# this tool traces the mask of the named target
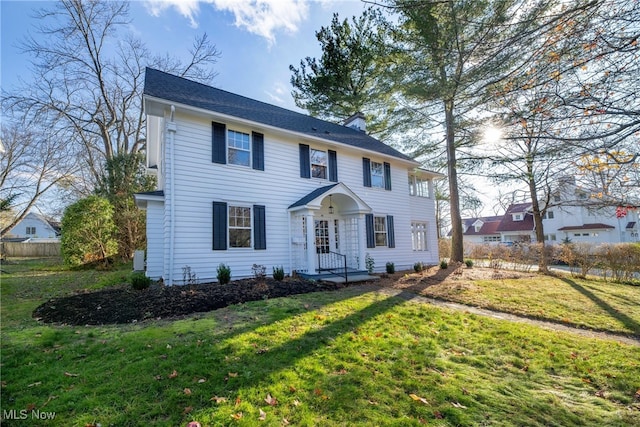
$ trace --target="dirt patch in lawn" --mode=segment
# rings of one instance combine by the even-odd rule
[[[345,287],[345,285],[288,278],[280,282],[268,278],[262,280],[250,279],[234,281],[225,285],[214,283],[178,286],[153,285],[145,290],[135,290],[129,285],[122,285],[98,291],[85,292],[65,297],[51,299],[34,310],[33,317],[47,323],[60,323],[76,325],[91,325],[125,323],[154,319],[181,316],[199,312],[206,312],[231,305],[245,302],[312,292],[335,290]]]
[[[535,273],[501,270],[496,270],[489,268],[468,268],[464,263],[449,265],[448,269],[442,269],[438,266],[430,267],[419,273],[411,272],[401,272],[390,275],[382,275],[380,283],[383,286],[407,291],[422,295],[443,297],[449,294],[476,288],[475,281],[484,280],[494,280],[517,279],[535,276]]]

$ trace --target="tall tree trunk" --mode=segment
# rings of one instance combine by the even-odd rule
[[[537,192],[537,188],[536,181],[533,174],[533,160],[527,159],[527,167],[528,183],[532,204],[535,232],[537,242],[541,245],[541,251],[538,266],[541,273],[548,273],[548,264],[546,256],[543,224]]]
[[[454,116],[453,111],[454,105],[452,100],[445,100],[444,104],[445,110],[446,137],[447,157],[447,164],[450,204],[450,209],[452,233],[450,262],[462,262],[464,257],[463,250],[463,233],[461,216],[459,202],[455,141],[454,126]]]

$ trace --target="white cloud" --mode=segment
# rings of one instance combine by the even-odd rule
[[[279,31],[294,33],[298,30],[299,25],[307,18],[309,10],[308,2],[301,0],[203,0],[202,3],[210,3],[216,10],[230,12],[235,16],[235,25],[249,32],[265,38],[271,44],[275,43],[275,33]],[[147,0],[145,4],[150,14],[157,16],[167,9],[174,8],[183,16],[189,20],[192,27],[198,27],[197,15],[199,11],[200,0]]]
[[[281,82],[277,82],[273,84],[271,91],[266,90],[265,93],[270,99],[271,101],[283,106],[286,104],[288,100],[284,98],[288,95],[287,87]]]

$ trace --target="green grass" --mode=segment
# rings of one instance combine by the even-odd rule
[[[640,337],[640,286],[607,282],[599,280],[585,280],[562,276],[556,277],[540,275],[525,278],[494,280],[479,280],[474,282],[472,286],[453,287],[442,284],[425,289],[424,295],[434,296],[466,304],[563,323],[594,330],[630,334]]]
[[[640,388],[640,347],[582,337],[433,307],[375,293],[360,287],[243,304],[175,321],[146,322],[123,326],[77,327],[42,325],[30,318],[30,312],[46,294],[65,292],[44,279],[46,270],[54,282],[67,274],[71,284],[63,289],[82,289],[90,285],[74,278],[90,272],[69,272],[49,266],[32,268],[2,278],[2,409],[55,411],[56,419],[39,425],[81,426],[90,425],[153,425],[180,426],[197,419],[202,425],[279,426],[286,422],[296,426],[391,425],[564,425],[640,425],[640,403],[634,395]],[[95,273],[96,282],[112,283],[120,272]],[[6,425],[30,425],[22,421],[5,420]],[[6,325],[4,316],[14,319]]]

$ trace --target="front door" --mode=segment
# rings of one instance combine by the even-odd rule
[[[340,252],[339,225],[339,220],[335,217],[330,219],[325,219],[315,220],[315,241],[316,253],[321,254],[326,254],[330,252]]]

